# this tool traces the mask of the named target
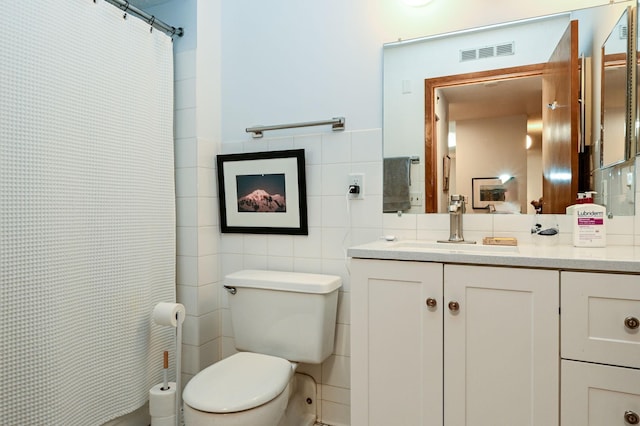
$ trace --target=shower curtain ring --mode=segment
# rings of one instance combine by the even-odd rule
[[[124,19],[126,20],[127,16],[127,10],[128,10],[130,5],[129,2],[130,1],[126,1],[125,3],[123,18]]]
[[[152,16],[149,21],[150,28],[150,32],[154,31],[153,30],[153,26],[155,22],[156,19],[155,16]]]

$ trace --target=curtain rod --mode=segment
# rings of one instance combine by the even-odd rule
[[[329,120],[316,121],[277,125],[265,126],[257,126],[244,129],[248,133],[253,133],[252,137],[257,138],[261,138],[263,135],[263,131],[272,130],[276,130],[323,125],[327,125],[331,124],[334,131],[340,130],[344,130],[345,126],[345,117],[336,117]]]
[[[128,13],[129,13],[147,22],[153,28],[159,29],[171,37],[175,36],[182,37],[184,33],[183,27],[176,28],[167,24],[164,22],[136,7],[130,4],[130,2],[125,0],[105,0],[109,3]]]

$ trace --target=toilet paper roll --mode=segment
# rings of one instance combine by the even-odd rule
[[[162,390],[163,384],[158,384],[151,388],[149,392],[149,411],[152,418],[156,417],[160,418],[174,416],[175,414],[175,407],[176,391],[177,387],[175,382],[168,382],[169,390]]]
[[[151,426],[175,426],[176,422],[176,417],[174,416],[169,416],[165,417],[152,417],[151,420]]]
[[[155,306],[153,310],[152,317],[154,322],[159,325],[170,326],[177,327],[177,316],[179,312],[180,323],[181,325],[184,320],[186,312],[184,306],[178,303],[174,303],[160,302]]]

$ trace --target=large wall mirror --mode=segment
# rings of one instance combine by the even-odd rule
[[[602,63],[602,45],[627,10],[628,3],[596,7],[567,13],[413,40],[395,42],[384,45],[384,203],[383,212],[445,213],[449,194],[462,194],[468,196],[468,213],[535,213],[531,200],[544,199],[545,213],[563,213],[567,205],[572,204],[578,190],[594,189],[594,171],[605,164],[599,160],[607,150],[607,143],[625,145],[618,135],[611,135],[611,140],[600,146],[600,71]],[[623,90],[621,102],[628,106],[627,91]],[[603,92],[614,95],[615,89]]]

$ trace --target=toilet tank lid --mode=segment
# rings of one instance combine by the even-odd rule
[[[262,270],[242,270],[230,274],[225,277],[224,284],[233,287],[260,288],[295,292],[325,294],[340,288],[342,281],[340,276],[308,273]]]

